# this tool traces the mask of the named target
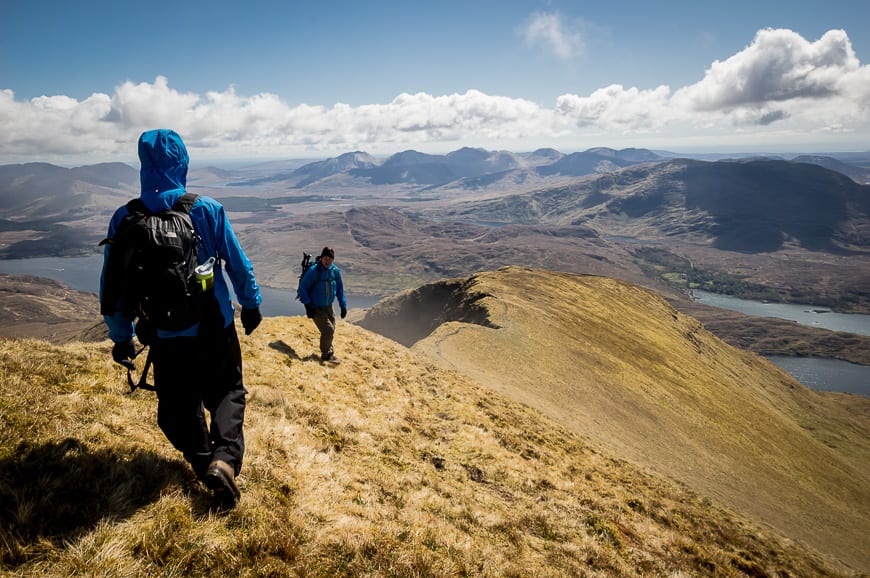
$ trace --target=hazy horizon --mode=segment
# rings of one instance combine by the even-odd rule
[[[357,152],[368,154],[381,162],[394,155],[411,151],[435,155],[444,155],[464,148],[460,146],[441,153],[431,153],[414,149],[407,149],[384,154],[373,154],[363,150],[350,150],[330,156],[272,157],[262,157],[252,158],[238,157],[199,159],[192,155],[190,161],[191,170],[212,167],[229,170],[248,168],[272,164],[289,164],[297,168],[309,163],[322,161]],[[748,150],[720,150],[713,148],[682,151],[641,147],[626,147],[628,148],[647,149],[666,158],[684,156],[688,158],[699,158],[710,157],[714,160],[731,158],[760,157],[781,157],[787,160],[804,155],[828,156],[848,163],[848,157],[866,154],[870,155],[870,147],[853,150],[814,150],[810,149],[797,151],[773,150],[762,151]],[[134,156],[129,158],[118,158],[110,160],[97,160],[93,162],[54,162],[34,158],[18,162],[0,162],[0,166],[34,163],[47,163],[67,169],[113,162],[120,162],[138,170],[139,160]],[[580,150],[564,150],[547,146],[529,150],[485,149],[490,152],[508,152],[518,155],[527,155],[541,149],[554,149],[565,155],[584,152],[594,148],[613,148],[611,147],[591,147]]]

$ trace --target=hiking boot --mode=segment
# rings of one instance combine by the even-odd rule
[[[333,354],[329,354],[329,355],[322,356],[322,362],[325,363],[339,364],[340,360]]]
[[[233,507],[240,498],[240,491],[235,481],[235,473],[233,467],[227,463],[221,460],[213,460],[206,471],[204,482],[214,493],[215,498],[225,507]]]

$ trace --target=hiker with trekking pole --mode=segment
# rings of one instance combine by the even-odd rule
[[[157,391],[157,423],[169,441],[189,463],[198,479],[211,489],[220,507],[233,507],[241,496],[236,481],[242,466],[244,450],[243,427],[247,392],[243,383],[241,347],[235,326],[233,301],[224,273],[228,276],[241,309],[241,322],[247,336],[253,332],[263,319],[259,308],[262,299],[252,266],[239,243],[222,205],[212,198],[187,192],[186,185],[189,157],[184,142],[175,131],[161,129],[144,132],[138,142],[141,194],[115,212],[108,227],[100,285],[101,311],[113,342],[112,358],[129,369],[136,369],[132,362],[138,353],[133,336],[150,349],[139,385],[127,373],[131,391],[138,385]],[[154,364],[154,386],[146,386],[147,369]]]

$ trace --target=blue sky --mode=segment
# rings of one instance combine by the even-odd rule
[[[596,146],[656,148],[680,151],[835,151],[870,150],[870,3],[865,0],[795,1],[640,1],[474,0],[337,2],[182,0],[171,2],[1,0],[0,17],[0,163],[40,160],[62,164],[134,159],[137,134],[157,126],[176,128],[186,140],[195,159],[320,158],[358,149],[382,156],[409,149],[442,153],[464,146],[525,151],[548,145],[567,153]]]

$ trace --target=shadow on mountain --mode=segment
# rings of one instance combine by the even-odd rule
[[[469,290],[474,283],[473,279],[448,280],[424,286],[380,301],[366,316],[360,325],[372,331],[388,336],[392,339],[408,347],[427,336],[444,323],[454,321],[474,324],[491,328],[499,328],[490,319],[486,309],[478,301],[490,295],[483,293],[476,293]]]
[[[684,179],[686,184],[686,209],[699,208],[707,211],[716,221],[716,238],[714,244],[718,249],[748,252],[767,252],[779,250],[788,237],[796,239],[805,249],[831,251],[837,248],[834,242],[849,216],[848,206],[860,201],[861,186],[842,175],[815,165],[789,163],[784,161],[756,161],[744,163],[691,164],[687,166]]]
[[[102,521],[127,519],[144,506],[158,500],[164,487],[182,481],[188,470],[181,462],[168,460],[154,453],[131,449],[101,449],[93,452],[83,441],[68,437],[62,441],[33,445],[21,442],[11,455],[0,461],[0,565],[17,566],[29,560],[24,554],[35,543],[46,540],[58,545],[67,543],[97,527]]]
[[[8,225],[8,220],[0,224],[0,231],[28,229],[39,231],[41,235],[36,239],[27,239],[7,244],[0,249],[0,258],[7,259],[15,258],[20,259],[37,257],[49,255],[56,256],[76,256],[93,253],[100,239],[96,235],[87,233],[77,228],[49,222],[45,220]]]
[[[846,254],[862,250],[868,243],[870,203],[867,185],[861,185],[843,174],[818,165],[766,159],[760,160],[707,162],[684,159],[655,163],[604,166],[596,163],[614,163],[612,156],[568,155],[539,173],[546,173],[562,165],[561,175],[595,175],[572,183],[499,198],[468,202],[448,211],[449,216],[470,221],[507,224],[516,223],[544,225],[579,224],[589,226],[603,235],[618,235],[651,239],[703,239],[717,249],[750,253],[773,253],[787,246],[797,245],[807,250]]]

